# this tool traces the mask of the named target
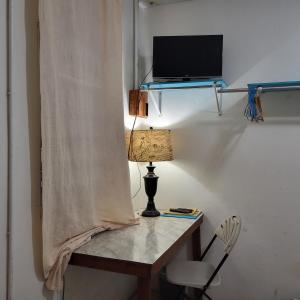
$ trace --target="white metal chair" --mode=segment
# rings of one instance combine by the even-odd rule
[[[175,261],[167,266],[166,275],[169,282],[183,287],[182,292],[183,294],[185,287],[190,287],[199,289],[201,296],[205,296],[207,299],[212,300],[210,296],[205,291],[211,286],[217,286],[221,284],[221,279],[218,272],[228,257],[236,242],[240,233],[241,227],[241,218],[237,216],[233,216],[226,219],[216,230],[212,239],[204,251],[199,261]],[[224,255],[216,268],[211,264],[202,261],[210,248],[216,239],[219,238],[224,244]],[[177,296],[181,298],[181,294]]]

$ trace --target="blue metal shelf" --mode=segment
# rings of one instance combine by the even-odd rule
[[[261,87],[289,87],[300,86],[300,81],[286,81],[284,82],[268,82],[252,83],[248,84],[248,87],[256,87],[254,88]]]
[[[170,90],[191,89],[196,89],[213,88],[215,94],[218,112],[220,116],[222,113],[221,108],[221,104],[219,100],[217,88],[223,88],[227,87],[227,83],[222,79],[212,79],[208,80],[195,80],[191,81],[171,82],[155,82],[145,83],[141,85],[140,89],[145,91],[149,91],[150,97],[160,116],[161,113],[162,93],[164,91]],[[151,92],[155,91],[159,91],[159,95],[158,104],[155,98]]]
[[[227,87],[227,83],[224,80],[220,79],[214,79],[210,80],[198,80],[192,81],[170,82],[155,82],[145,83],[141,85],[141,89],[144,90],[161,90],[180,89],[190,89],[207,88],[211,88],[215,86],[224,88]]]

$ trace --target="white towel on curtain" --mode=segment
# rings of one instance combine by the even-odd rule
[[[72,251],[88,241],[94,233],[123,226],[118,224],[135,224],[135,218],[130,197],[129,177],[125,146],[122,95],[122,0],[40,0],[40,35],[41,99],[42,143],[43,198],[43,250],[44,270],[47,287],[52,290],[61,289],[63,284],[62,278],[71,255]]]

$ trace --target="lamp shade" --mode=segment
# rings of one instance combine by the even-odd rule
[[[173,160],[173,154],[171,142],[171,131],[164,129],[151,129],[149,130],[135,130],[131,133],[128,133],[126,138],[127,144],[129,148],[128,154],[128,158],[130,161],[145,162],[169,161]]]

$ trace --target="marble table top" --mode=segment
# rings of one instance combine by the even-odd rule
[[[148,218],[140,217],[140,224],[116,230],[102,232],[96,236],[89,242],[75,251],[74,253],[98,257],[115,259],[147,264],[153,264],[162,255],[198,220],[204,215],[200,215],[198,219],[189,219],[165,217]]]

